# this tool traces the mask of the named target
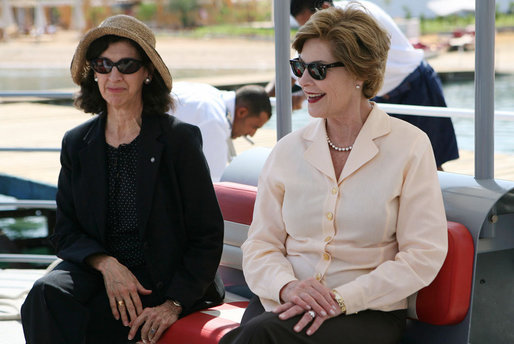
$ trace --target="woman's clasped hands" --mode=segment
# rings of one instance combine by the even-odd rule
[[[129,340],[133,339],[139,327],[141,327],[141,342],[137,343],[156,343],[159,338],[161,337],[165,330],[169,328],[173,323],[177,321],[181,312],[181,308],[173,304],[173,301],[165,301],[164,303],[158,306],[145,308],[142,313],[131,325],[131,329],[128,336]]]
[[[303,314],[298,322],[294,327],[294,331],[300,332],[310,323],[310,327],[306,330],[307,335],[311,335],[315,333],[325,320],[339,315],[342,313],[331,290],[322,284],[315,278],[310,278],[306,280],[290,282],[283,287],[280,293],[280,297],[283,302],[280,306],[276,307],[273,312],[279,315],[279,319],[286,320],[298,315]]]
[[[139,328],[141,328],[141,337],[142,343],[155,343],[169,326],[178,320],[181,308],[174,305],[171,301],[167,301],[158,306],[143,308],[140,295],[148,295],[153,292],[143,287],[131,271],[116,259],[110,256],[104,255],[97,255],[90,257],[89,263],[96,268],[102,273],[111,310],[114,317],[117,321],[121,318],[123,325],[131,327],[127,339],[132,340],[135,336]]]

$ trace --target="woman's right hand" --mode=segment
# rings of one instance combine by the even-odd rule
[[[128,326],[142,313],[143,309],[139,294],[147,295],[153,292],[144,288],[130,270],[119,262],[115,257],[102,254],[92,256],[87,259],[87,263],[102,273],[106,290],[113,316],[117,320],[121,318],[124,326]]]
[[[285,303],[290,302],[300,307],[306,311],[312,310],[316,313],[324,317],[329,316],[333,316],[337,313],[338,305],[333,298],[329,289],[314,278],[310,278],[302,281],[291,281],[282,288],[280,292],[280,298]]]

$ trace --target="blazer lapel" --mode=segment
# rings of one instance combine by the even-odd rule
[[[369,161],[373,159],[378,154],[379,149],[374,140],[377,138],[389,133],[391,129],[390,124],[390,119],[388,115],[374,104],[373,108],[357,137],[350,154],[339,178],[339,182],[341,182],[352,174]]]
[[[105,123],[106,119],[104,115],[98,115],[98,119],[88,132],[83,139],[86,143],[86,147],[79,152],[79,156],[84,176],[85,184],[81,190],[87,198],[87,204],[93,212],[97,225],[98,231],[103,242],[105,242],[107,202],[107,189],[108,191],[106,172],[106,162]]]
[[[305,160],[311,164],[315,168],[326,175],[334,181],[336,181],[335,173],[326,138],[325,120],[317,120],[317,122],[306,129],[303,135],[304,139],[312,143],[308,146],[304,153]]]
[[[161,134],[161,128],[158,116],[147,115],[143,115],[142,126],[140,135],[141,143],[140,151],[137,170],[137,198],[136,203],[139,214],[139,222],[138,226],[141,239],[144,237],[144,233],[152,205],[154,190],[156,184],[156,180],[162,156],[163,144],[157,140]]]

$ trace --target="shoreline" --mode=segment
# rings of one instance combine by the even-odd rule
[[[173,69],[212,69],[243,72],[247,70],[273,73],[275,64],[274,41],[241,37],[209,38],[195,38],[172,35],[158,34],[156,47],[165,62],[173,73]],[[46,35],[38,39],[34,37],[22,37],[0,42],[0,69],[19,68],[59,68],[68,69],[80,37],[77,31],[66,31],[62,30],[50,35]],[[427,59],[436,72],[443,74],[448,73],[454,73],[473,72],[475,63],[475,51],[442,51]],[[514,66],[511,62],[514,58],[514,32],[500,32],[496,34],[495,47],[495,64],[496,72],[502,74],[514,74]],[[436,39],[431,35],[426,38],[427,42]],[[259,73],[253,73],[256,78]],[[421,36],[420,41],[425,39]]]

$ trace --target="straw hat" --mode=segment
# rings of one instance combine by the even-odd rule
[[[110,35],[114,35],[130,39],[137,43],[145,52],[151,61],[153,65],[164,81],[167,88],[171,92],[172,84],[172,77],[167,67],[160,56],[155,49],[156,41],[155,37],[151,29],[142,22],[135,18],[127,15],[115,15],[104,20],[99,26],[88,31],[79,43],[76,49],[70,68],[73,81],[79,85],[88,72],[90,67],[86,63],[86,53],[91,43],[95,40],[103,36]]]

